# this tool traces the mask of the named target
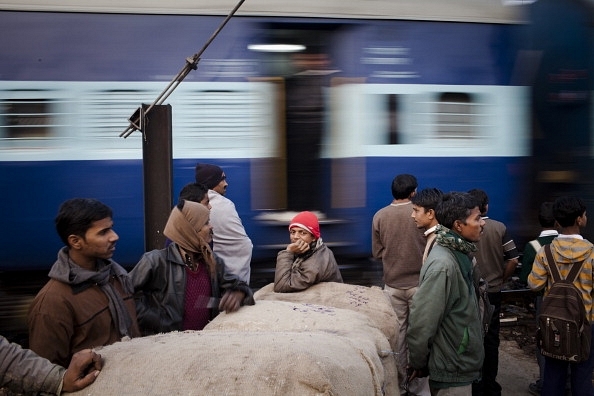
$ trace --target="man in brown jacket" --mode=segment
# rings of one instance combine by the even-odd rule
[[[113,229],[112,211],[108,206],[94,199],[76,198],[63,202],[55,221],[57,232],[66,246],[59,251],[57,259],[49,273],[50,279],[35,297],[29,312],[29,343],[30,349],[54,363],[67,366],[74,353],[84,349],[111,344],[125,337],[135,337],[140,335],[137,320],[132,287],[125,269],[111,259],[114,253],[118,236]]]

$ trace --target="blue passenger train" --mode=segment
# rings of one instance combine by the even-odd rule
[[[551,125],[536,125],[555,113],[540,109],[539,88],[564,111],[570,108],[590,115],[591,63],[551,66],[551,71],[565,86],[556,91],[544,84],[535,89],[547,52],[538,47],[537,26],[531,19],[552,13],[544,7],[554,1],[522,2],[431,1],[399,2],[380,0],[374,2],[333,0],[288,3],[248,0],[209,46],[194,70],[165,102],[172,105],[174,197],[193,176],[196,162],[211,162],[224,168],[229,182],[228,197],[234,201],[254,246],[254,260],[273,263],[277,251],[288,242],[287,221],[296,210],[316,210],[322,218],[322,235],[338,256],[369,257],[371,248],[370,234],[372,214],[391,201],[390,184],[396,173],[416,174],[421,187],[437,187],[445,191],[483,188],[491,198],[490,215],[506,223],[518,238],[533,231],[533,203],[551,194],[546,185],[574,175],[576,162],[534,155],[535,146],[549,154],[551,146],[537,137],[559,135]],[[152,103],[190,55],[202,46],[234,5],[233,0],[148,2],[140,9],[123,0],[116,4],[105,0],[73,7],[70,2],[53,0],[23,7],[16,0],[0,4],[0,173],[3,247],[0,251],[0,270],[49,269],[61,244],[52,222],[60,202],[75,196],[95,197],[113,207],[115,228],[120,237],[114,259],[130,269],[144,252],[141,134],[119,137],[133,111],[142,103]],[[580,131],[570,143],[583,144],[578,165],[589,164],[592,153],[590,120],[578,119]],[[576,147],[556,138],[548,138],[564,147]],[[282,44],[292,52],[278,52]]]

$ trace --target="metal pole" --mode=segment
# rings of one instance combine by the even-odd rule
[[[223,28],[243,3],[246,0],[240,0],[234,8],[207,41],[199,52],[190,57],[186,58],[186,63],[182,69],[173,79],[160,95],[156,98],[154,102],[144,110],[144,114],[147,115],[151,112],[154,106],[161,105],[185,78],[189,74],[191,70],[196,70],[200,57]],[[141,127],[141,122],[140,111],[137,110],[129,119],[130,123],[126,130],[118,136],[126,138],[137,129],[144,133]]]
[[[145,233],[145,251],[160,249],[165,247],[166,238],[163,234],[163,230],[167,221],[172,208],[173,173],[172,156],[172,110],[171,105],[154,105],[150,106],[143,104],[139,116],[143,118],[145,130],[145,139],[143,139],[143,174]],[[148,108],[152,109],[149,115],[145,112]]]

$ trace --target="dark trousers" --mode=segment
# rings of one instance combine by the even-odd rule
[[[540,349],[536,347],[536,357],[539,368],[539,378],[540,384],[539,391],[542,387],[542,381],[544,377],[544,373],[545,357],[540,353]],[[540,313],[542,304],[543,296],[538,294],[535,299],[535,313],[537,325],[538,325],[538,316]]]
[[[485,335],[484,342],[484,348],[485,356],[482,371],[482,378],[480,382],[473,384],[472,392],[474,396],[501,396],[501,386],[496,380],[498,372],[499,350],[500,340],[499,336],[500,330],[500,319],[502,292],[490,292],[488,295],[490,302],[494,307],[493,317],[490,323],[488,331]]]
[[[590,396],[594,395],[594,391],[592,385],[592,374],[594,367],[594,343],[592,343],[588,360],[580,363],[571,363],[547,357],[545,357],[545,362],[543,384],[541,392],[541,396],[556,396],[565,394],[568,371],[569,368],[572,395],[581,396]],[[591,329],[592,335],[594,341],[594,325]]]

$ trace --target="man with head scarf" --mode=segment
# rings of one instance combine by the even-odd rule
[[[218,165],[198,163],[195,169],[195,178],[197,183],[203,184],[209,189],[208,194],[211,207],[210,220],[214,230],[213,235],[213,252],[222,259],[229,272],[235,275],[249,285],[250,280],[252,251],[253,245],[245,230],[234,203],[225,196],[228,188],[227,177],[225,173]]]
[[[234,275],[226,271],[223,261],[212,252],[209,245],[212,238],[212,227],[209,222],[209,209],[202,204],[190,201],[181,200],[179,204],[173,208],[164,230],[164,235],[173,242],[167,248],[155,250],[145,253],[130,274],[136,293],[136,303],[139,325],[144,335],[173,331],[190,330],[201,330],[219,311],[234,312],[242,305],[254,305],[253,293],[246,283]]]

